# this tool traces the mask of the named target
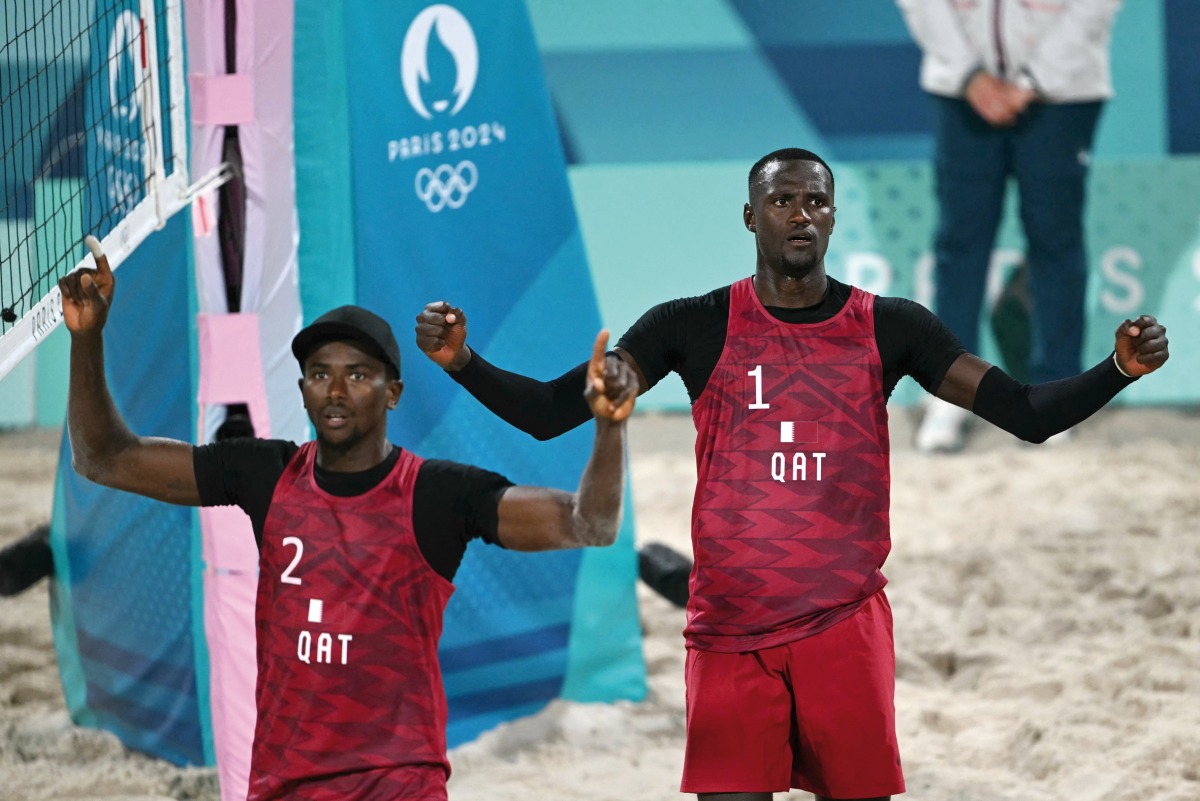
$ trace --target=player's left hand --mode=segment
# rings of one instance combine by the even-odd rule
[[[416,318],[416,345],[429,358],[448,372],[455,372],[462,369],[471,357],[471,352],[466,343],[467,331],[466,316],[461,308],[455,307],[444,301],[436,301],[428,304]]]
[[[1150,315],[1143,315],[1134,320],[1125,320],[1117,327],[1115,341],[1116,359],[1122,370],[1128,375],[1136,377],[1151,373],[1163,365],[1169,359],[1168,342],[1165,326],[1159,324],[1155,317]]]
[[[588,365],[587,378],[584,394],[594,417],[620,422],[628,418],[634,407],[638,389],[638,379],[633,369],[617,356],[606,356],[609,332],[601,329],[594,343],[593,353]]]
[[[70,334],[97,334],[103,329],[113,300],[115,283],[113,272],[98,240],[90,235],[85,238],[85,243],[93,256],[96,268],[81,268],[70,273],[59,280],[58,285],[62,300],[63,321]]]

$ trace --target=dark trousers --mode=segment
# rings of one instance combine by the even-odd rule
[[[1034,384],[1075,375],[1081,371],[1086,286],[1088,269],[1083,228],[1083,214],[1092,143],[1103,103],[1032,104],[1013,128],[993,129],[963,100],[936,97],[936,181],[939,218],[935,242],[936,312],[971,354],[979,352],[980,316],[984,301],[989,266],[1010,175],[1016,180],[1033,304],[1030,378]]]

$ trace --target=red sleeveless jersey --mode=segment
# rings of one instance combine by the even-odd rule
[[[311,801],[393,801],[400,799],[445,799],[448,770],[445,736],[447,711],[437,652],[445,608],[454,586],[431,568],[419,550],[412,526],[412,492],[422,459],[404,450],[386,478],[364,495],[337,498],[320,490],[314,480],[315,443],[309,442],[295,452],[275,488],[262,539],[256,616],[258,667],[256,695],[258,712],[250,779],[249,801],[284,798]]]
[[[757,650],[810,636],[847,617],[887,582],[880,571],[890,549],[889,508],[890,484],[887,415],[873,316],[874,296],[854,287],[844,309],[826,322],[791,325],[771,317],[755,294],[752,277],[732,284],[727,338],[719,361],[693,409],[698,475],[692,522],[694,556],[685,636],[690,647],[722,652]]]

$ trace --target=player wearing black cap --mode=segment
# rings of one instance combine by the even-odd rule
[[[388,323],[370,311],[357,306],[345,305],[326,312],[295,336],[292,343],[293,353],[302,366],[307,355],[319,345],[329,341],[342,341],[351,342],[381,361],[393,371],[392,378],[399,379],[401,371],[399,346]]]
[[[632,409],[637,383],[631,369],[603,355],[608,332],[598,335],[584,392],[596,421],[595,445],[576,492],[515,485],[500,474],[444,460],[426,460],[387,441],[386,417],[401,398],[400,351],[388,323],[365,309],[347,305],[326,313],[296,336],[291,345],[302,371],[300,390],[317,438],[302,445],[277,440],[233,439],[199,447],[173,440],[139,437],[129,430],[112,401],[104,376],[102,331],[114,293],[113,273],[96,245],[97,269],[76,271],[60,281],[65,323],[72,337],[68,424],[75,470],[96,483],[181,505],[239,505],[250,517],[261,554],[256,619],[258,656],[257,715],[248,798],[431,799],[446,799],[446,706],[436,648],[454,574],[470,539],[524,551],[612,544],[618,530],[624,486],[624,423]]]

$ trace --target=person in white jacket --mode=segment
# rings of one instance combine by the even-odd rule
[[[1087,271],[1083,218],[1087,176],[1095,131],[1104,102],[1112,96],[1109,48],[1113,23],[1121,0],[896,0],[913,37],[923,52],[919,85],[934,98],[936,190],[939,216],[934,245],[937,312],[969,352],[979,352],[979,326],[992,250],[1002,214],[1008,178],[1016,178],[1033,309],[1029,381],[1036,384],[1077,374],[1081,363]],[[956,451],[964,445],[969,412],[937,401],[928,410],[917,436],[917,448],[928,451]]]

